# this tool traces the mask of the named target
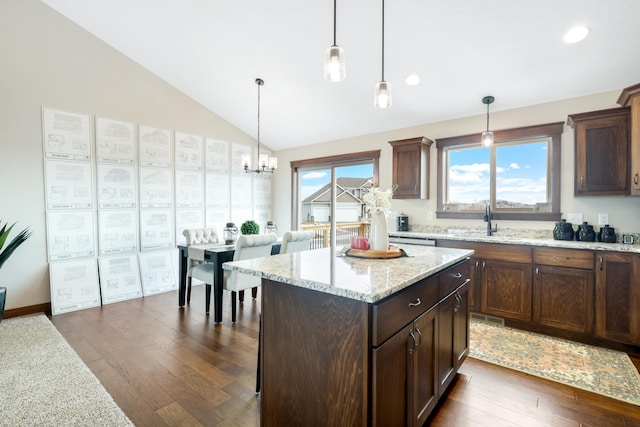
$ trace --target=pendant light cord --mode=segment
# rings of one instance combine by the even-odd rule
[[[337,0],[334,0],[334,4],[333,29],[333,46],[336,46],[336,24],[337,26],[336,14]]]
[[[384,81],[384,50],[385,46],[384,42],[385,36],[384,38],[385,16],[385,6],[384,8],[385,3],[384,0],[382,0],[382,50],[381,48],[382,56],[382,81]]]
[[[260,87],[265,83],[260,79],[256,79],[256,83],[258,86],[258,99],[257,120],[257,142],[258,148],[257,152],[258,156],[258,163],[260,160]],[[259,163],[258,166],[259,168]]]

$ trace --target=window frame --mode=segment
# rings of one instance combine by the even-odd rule
[[[558,221],[561,217],[560,197],[561,183],[561,137],[564,126],[564,121],[503,130],[494,131],[494,144],[513,144],[521,141],[539,138],[550,139],[550,149],[548,171],[548,185],[550,189],[551,212],[519,212],[494,210],[492,216],[495,220]],[[462,148],[480,144],[481,133],[436,139],[437,157],[437,206],[436,217],[454,219],[476,219],[484,217],[484,212],[453,212],[444,210],[444,195],[446,191],[445,166],[445,148]],[[495,156],[491,156],[491,180],[495,180]],[[495,198],[495,194],[489,193],[493,205]]]
[[[332,168],[338,166],[345,166],[351,163],[358,163],[372,161],[373,165],[373,179],[374,185],[378,185],[379,179],[379,162],[381,150],[372,150],[370,151],[352,153],[330,156],[300,160],[290,161],[291,173],[291,226],[293,230],[297,230],[299,226],[300,222],[298,205],[301,203],[300,196],[300,189],[299,185],[300,175],[299,169],[312,167],[315,168]]]

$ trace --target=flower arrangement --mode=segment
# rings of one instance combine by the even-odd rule
[[[380,210],[384,211],[386,213],[391,207],[391,199],[397,187],[396,183],[390,188],[384,191],[377,187],[371,187],[368,191],[363,197],[363,201],[366,203],[367,208],[370,212]]]

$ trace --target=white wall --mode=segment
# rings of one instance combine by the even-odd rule
[[[562,143],[561,209],[566,218],[566,213],[582,213],[586,222],[598,226],[598,213],[609,213],[610,225],[620,232],[640,232],[640,197],[573,197],[574,151],[574,132],[566,123],[569,114],[619,107],[616,102],[622,88],[620,90],[517,109],[491,112],[491,128],[496,130],[556,122],[565,122]],[[278,151],[279,164],[283,166],[292,161],[339,154],[381,149],[380,166],[380,186],[384,189],[392,186],[392,148],[388,141],[423,136],[434,139],[482,132],[486,123],[486,114],[476,116],[429,124],[381,133],[312,145],[294,149]],[[431,145],[430,187],[430,200],[393,200],[392,211],[407,213],[411,225],[460,225],[482,228],[486,226],[481,220],[427,220],[428,212],[436,212],[437,202],[437,152],[436,144]],[[290,225],[291,175],[288,169],[281,167],[274,176],[273,186],[278,189],[272,202],[275,222],[281,227]],[[555,222],[531,221],[495,221],[500,228],[514,228],[543,229],[552,231]],[[499,109],[499,99],[494,106]]]
[[[0,272],[0,286],[7,287],[6,310],[50,302],[46,239],[42,143],[41,106],[71,111],[191,133],[239,143],[255,144],[255,140],[172,87],[37,0],[0,0],[0,151],[2,158],[0,169],[0,220],[12,222],[18,221],[16,229],[31,226],[34,235],[16,251]]]

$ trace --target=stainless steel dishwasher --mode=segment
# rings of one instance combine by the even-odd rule
[[[404,245],[409,245],[432,246],[436,246],[436,240],[431,238],[425,237],[415,237],[393,236],[389,236],[389,243],[392,243]]]

